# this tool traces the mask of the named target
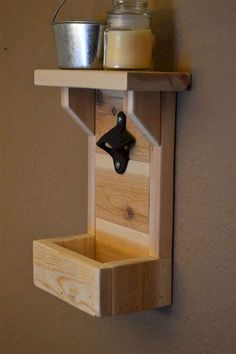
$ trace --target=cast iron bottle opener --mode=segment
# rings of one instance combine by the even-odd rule
[[[110,130],[101,137],[96,144],[99,147],[104,150],[112,157],[115,169],[118,174],[123,174],[125,171],[128,165],[130,149],[132,148],[136,141],[134,137],[127,131],[126,126],[126,116],[123,112],[119,112],[117,118],[117,125]]]

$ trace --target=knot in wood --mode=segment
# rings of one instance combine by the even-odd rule
[[[131,207],[127,207],[124,212],[124,215],[127,220],[131,220],[133,219],[134,215],[135,214],[133,209]]]
[[[113,106],[112,111],[113,116],[116,116],[117,114],[117,110],[115,106],[114,108]]]

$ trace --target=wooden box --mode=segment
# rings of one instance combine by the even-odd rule
[[[113,247],[105,243],[95,242],[95,237],[88,234],[78,236],[48,240],[35,241],[33,246],[34,258],[34,282],[36,286],[52,294],[91,315],[98,316],[104,316],[128,313],[165,305],[169,303],[171,294],[171,290],[168,280],[170,268],[170,262],[161,262],[154,258],[149,256],[140,256],[131,250],[123,253],[119,248]],[[159,283],[160,279],[166,284],[165,289],[161,288]]]

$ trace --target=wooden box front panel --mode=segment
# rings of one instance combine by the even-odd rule
[[[102,269],[103,264],[93,259],[94,251],[93,253],[94,246],[89,235],[77,236],[78,246],[76,249],[74,244],[70,246],[67,239],[65,238],[66,247],[56,239],[34,241],[33,248],[34,270],[34,285],[44,290],[66,302],[91,315],[96,316],[102,316],[111,315],[111,278],[112,274],[110,269]],[[86,241],[86,250],[83,246],[84,241]]]

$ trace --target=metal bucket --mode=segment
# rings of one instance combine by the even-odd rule
[[[60,5],[56,11],[53,18],[52,24],[57,52],[58,66],[63,69],[98,69],[103,67],[103,49],[105,24],[100,22],[88,21],[65,21],[55,22],[58,12],[67,0],[64,0]]]

